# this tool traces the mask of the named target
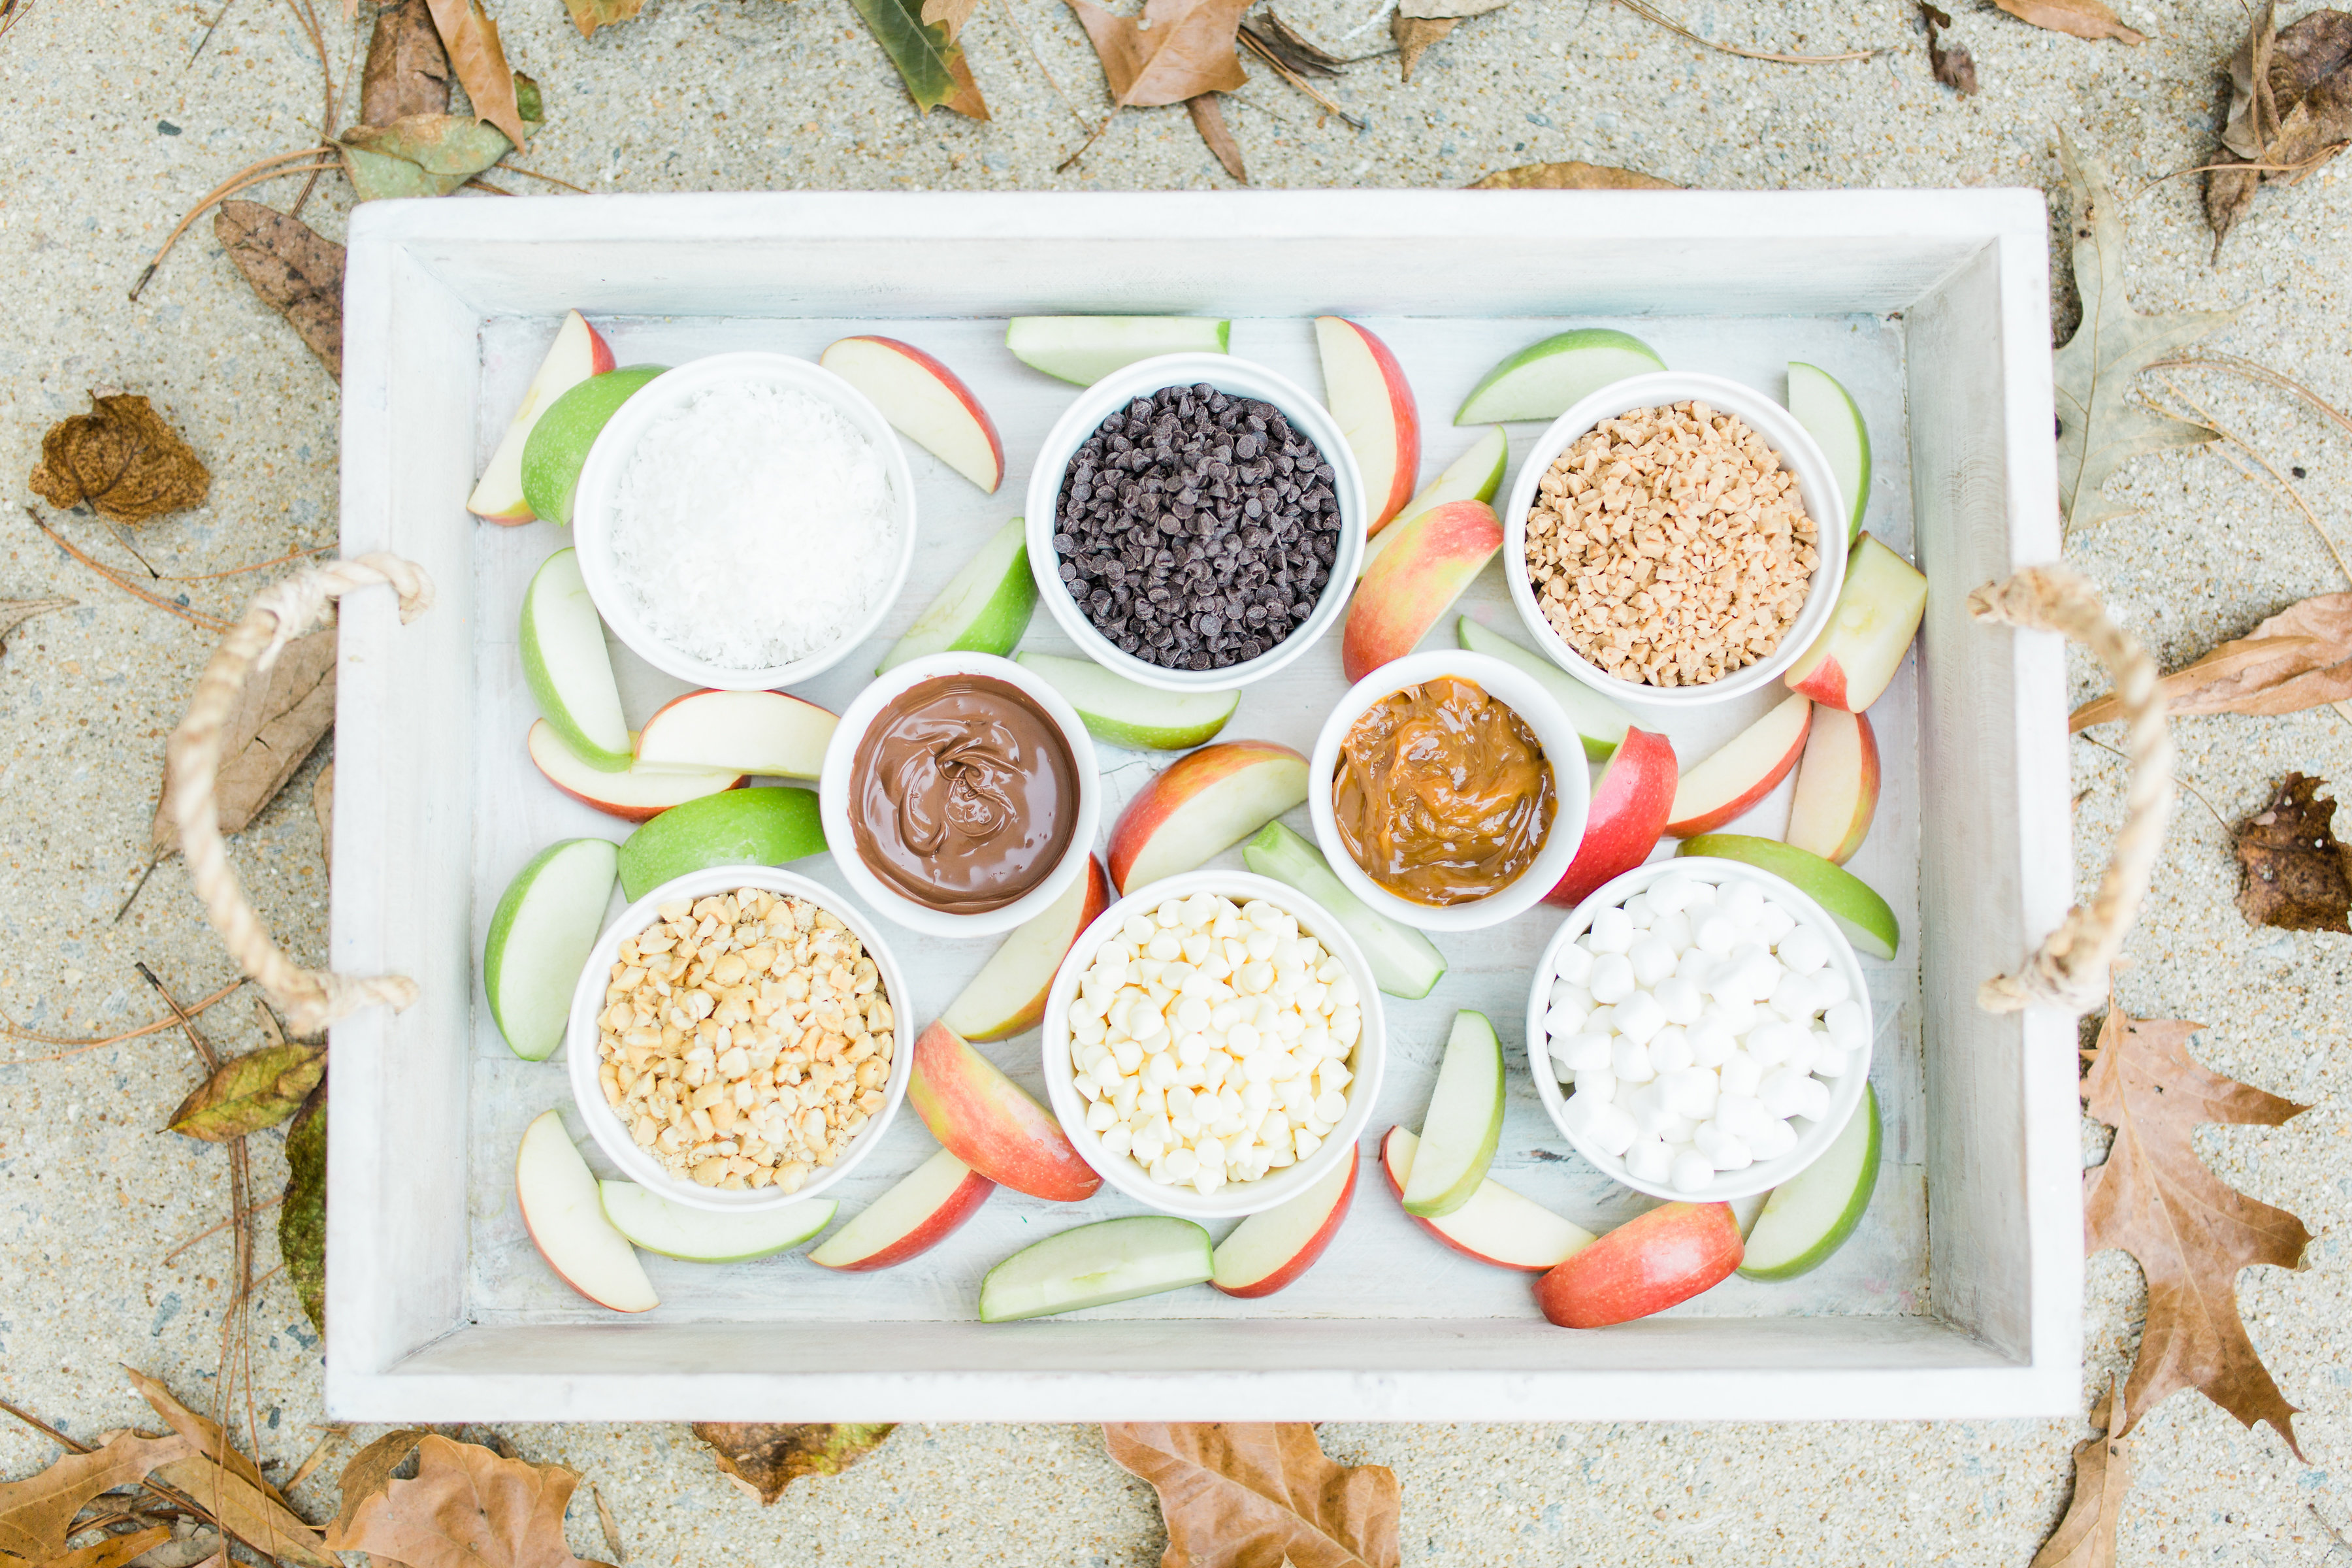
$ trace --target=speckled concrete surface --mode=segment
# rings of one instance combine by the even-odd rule
[[[2352,176],[2334,166],[2292,195],[2266,194],[2214,269],[2190,180],[2149,181],[2208,158],[2240,8],[2206,0],[2126,0],[2122,12],[2154,38],[2138,50],[2039,33],[1974,0],[1951,5],[1985,89],[1964,102],[1930,83],[1909,0],[1694,0],[1675,8],[1707,35],[1784,50],[1893,45],[1870,63],[1793,69],[1701,52],[1601,0],[1523,0],[1442,43],[1406,87],[1387,60],[1357,66],[1332,90],[1370,125],[1355,133],[1259,70],[1229,115],[1262,184],[1453,184],[1517,163],[1573,156],[1720,187],[2017,184],[2055,188],[2054,125],[2114,162],[2134,220],[2134,297],[2142,309],[2235,307],[2237,324],[2214,340],[2352,405],[2343,327],[2352,258]],[[280,321],[258,305],[199,226],[135,304],[124,291],[186,204],[239,166],[310,137],[320,115],[319,79],[287,5],[269,0],[22,0],[0,47],[0,474],[22,476],[47,426],[108,384],[152,395],[215,470],[211,503],[144,531],[139,546],[163,574],[211,573],[333,539],[336,391]],[[1099,73],[1067,11],[1041,0],[1000,0],[971,25],[969,49],[996,120],[918,119],[845,0],[654,0],[641,20],[583,42],[552,0],[498,4],[511,58],[545,85],[551,118],[529,164],[589,189],[1167,187],[1224,182],[1179,110],[1126,114],[1070,174],[1056,172],[1102,104]],[[2305,1271],[2249,1270],[2238,1301],[2301,1419],[2307,1465],[2191,1394],[2158,1407],[2139,1428],[2122,1561],[2343,1565],[2352,1447],[2342,1215],[2352,1186],[2345,1045],[2347,939],[2249,930],[2223,826],[2186,796],[2120,989],[2137,1012],[2205,1019],[2201,1060],[2317,1108],[2283,1131],[2208,1131],[2199,1148],[2229,1182],[2298,1213],[2317,1236]],[[1405,1560],[1428,1564],[2025,1563],[2064,1500],[2076,1421],[1848,1426],[1327,1427],[1333,1454],[1394,1466],[1403,1485]],[[10,510],[0,597],[68,595],[79,607],[28,623],[0,658],[0,1007],[23,1026],[71,1035],[153,1016],[135,959],[192,995],[230,978],[174,865],[162,868],[121,924],[109,920],[140,869],[163,738],[208,645],[205,635],[97,583]],[[114,1363],[141,1364],[205,1403],[218,1352],[227,1247],[218,1237],[165,1258],[224,1211],[222,1156],[153,1130],[194,1079],[188,1047],[167,1034],[56,1062],[11,1045],[0,1079],[0,1391],[85,1435],[141,1415]],[[760,1511],[719,1479],[681,1427],[569,1426],[516,1431],[524,1453],[581,1468],[613,1503],[635,1562],[1149,1564],[1163,1544],[1149,1490],[1111,1465],[1091,1428],[906,1427],[862,1467]],[[2070,552],[2169,665],[2340,579],[2299,514],[2237,454],[2219,449],[2143,460],[2112,488],[2143,510],[2074,540]],[[2191,718],[2179,725],[2185,776],[2232,823],[2288,768],[2352,778],[2347,721],[2328,710],[2284,719]],[[2204,374],[2177,383],[2265,453],[2337,535],[2352,541],[2352,439],[2282,393]],[[321,954],[324,872],[307,801],[312,765],[235,852],[264,914],[307,962]],[[319,1350],[281,1277],[264,1288],[255,1363],[264,1457],[290,1466],[316,1436]],[[2090,1263],[2088,1381],[2102,1384],[2128,1356],[2146,1301],[2137,1268],[2116,1253]],[[1385,47],[1380,0],[1291,0],[1285,14],[1347,54]],[[2080,843],[2095,858],[2117,821],[2120,764],[2085,741],[2075,745]],[[205,1020],[224,1050],[258,1042],[242,998]],[[0,1431],[0,1471],[22,1475],[51,1451],[16,1428]],[[174,584],[200,609],[233,611],[245,582]],[[255,1139],[257,1192],[276,1193],[283,1165],[274,1133]],[[344,198],[326,181],[306,215],[338,236]],[[334,27],[337,82],[353,77],[362,36]],[[67,519],[85,544],[130,564],[88,518]],[[572,1516],[574,1547],[603,1552],[585,1503]],[[331,1495],[316,1479],[297,1494],[314,1511]],[[282,206],[299,181],[257,193]]]

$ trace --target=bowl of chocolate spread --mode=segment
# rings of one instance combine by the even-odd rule
[[[1349,689],[1325,723],[1309,763],[1308,806],[1317,836],[1336,877],[1378,913],[1430,931],[1487,928],[1527,911],[1559,882],[1574,858],[1590,808],[1590,776],[1580,737],[1559,702],[1528,674],[1490,656],[1443,648],[1391,661]]]
[[[925,934],[961,937],[1006,932],[1051,906],[1084,870],[1100,824],[1099,776],[1092,743],[1076,710],[1048,685],[1009,659],[958,651],[910,660],[875,680],[845,710],[823,762],[818,804],[827,840],[852,890],[885,918]]]

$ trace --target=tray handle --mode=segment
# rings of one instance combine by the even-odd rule
[[[381,1003],[402,1010],[418,996],[415,981],[401,975],[349,976],[302,968],[285,956],[246,897],[226,856],[215,795],[223,728],[236,710],[247,679],[267,673],[287,644],[325,614],[332,601],[361,588],[386,584],[395,591],[404,625],[432,606],[434,585],[420,566],[387,552],[312,566],[258,595],[207,661],[188,707],[167,743],[172,812],[194,889],[210,921],[247,975],[261,987],[296,1036],[311,1037],[361,1007]]]
[[[1979,989],[1979,1006],[1995,1014],[2045,1005],[2080,1016],[2105,999],[2109,971],[2148,888],[2173,804],[2175,752],[2166,722],[2166,703],[2156,662],[2144,647],[2108,616],[2088,581],[2057,567],[2026,567],[2000,584],[1989,584],[1970,594],[1967,605],[1975,618],[2035,630],[2054,631],[2085,644],[2109,672],[2129,723],[2126,750],[2131,771],[2125,820],[2114,841],[2110,859],[2089,905],[2076,904],[2019,971],[1990,979]]]

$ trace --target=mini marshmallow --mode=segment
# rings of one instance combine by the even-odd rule
[[[1704,994],[1718,958],[1696,945],[1685,947],[1678,957],[1675,977],[1687,982]]]
[[[1810,1069],[1811,1073],[1826,1079],[1841,1078],[1851,1067],[1851,1054],[1836,1045],[1824,1034],[1815,1032],[1816,1049]]]
[[[1716,1072],[1704,1068],[1687,1068],[1661,1079],[1661,1096],[1664,1103],[1679,1115],[1696,1121],[1713,1117],[1718,1098],[1717,1079]]]
[[[1612,1042],[1608,1036],[1587,1031],[1567,1037],[1552,1038],[1549,1054],[1562,1068],[1571,1072],[1592,1068],[1605,1068],[1611,1060]]]
[[[1817,973],[1815,983],[1817,986],[1816,998],[1817,1005],[1826,1008],[1848,1000],[1852,995],[1852,991],[1846,977],[1843,971],[1832,964]]]
[[[1589,1009],[1570,1000],[1559,1000],[1553,1003],[1544,1020],[1545,1033],[1549,1036],[1563,1036],[1573,1035],[1582,1028],[1590,1016]]]
[[[1760,1083],[1765,1068],[1746,1051],[1735,1051],[1717,1069],[1720,1091],[1726,1095],[1752,1096]]]
[[[1607,1036],[1614,1033],[1616,1010],[1613,1006],[1596,1006],[1589,1016],[1584,1026],[1584,1031]]]
[[[1764,1102],[1752,1096],[1726,1093],[1718,1097],[1712,1122],[1720,1131],[1743,1137],[1771,1117]]]
[[[1595,1001],[1601,1004],[1612,1005],[1624,1000],[1634,992],[1636,983],[1634,971],[1627,956],[1620,952],[1608,952],[1595,958],[1587,985]]]
[[[1743,1036],[1759,1021],[1759,1011],[1754,1003],[1741,998],[1715,997],[1710,1003],[1708,1012],[1704,1017],[1711,1016],[1734,1036]]]
[[[1614,1024],[1619,1034],[1644,1046],[1668,1023],[1664,1008],[1654,995],[1645,991],[1635,993],[1616,1007]]]
[[[1694,983],[1678,975],[1671,975],[1657,984],[1654,993],[1671,1024],[1686,1026],[1696,1022],[1705,1009],[1704,995]]]
[[[1731,1133],[1720,1133],[1717,1141],[1717,1147],[1709,1157],[1718,1172],[1744,1169],[1754,1163],[1752,1150],[1744,1139]]]
[[[1757,1097],[1766,1112],[1776,1121],[1786,1118],[1796,1113],[1804,1098],[1800,1085],[1812,1081],[1809,1076],[1788,1068],[1780,1068],[1767,1075],[1759,1087]]]
[[[1714,884],[1693,877],[1685,904],[1685,911],[1695,921],[1704,912],[1714,911],[1720,895],[1719,889]]]
[[[1643,1135],[1659,1137],[1670,1143],[1686,1142],[1693,1123],[1659,1101],[1654,1095],[1643,1102],[1638,1110],[1629,1108]]]
[[[1766,1001],[1766,1005],[1783,1018],[1809,1022],[1816,1009],[1813,999],[1814,988],[1809,978],[1784,968]]]
[[[1589,991],[1580,980],[1575,981],[1561,978],[1554,980],[1549,995],[1553,1003],[1572,1002],[1589,1012],[1594,1004]],[[1578,951],[1571,946],[1568,951]]]
[[[1716,1174],[1715,1165],[1708,1157],[1694,1149],[1686,1149],[1673,1155],[1667,1180],[1675,1192],[1693,1194],[1706,1190],[1712,1183]]]
[[[1771,1120],[1763,1124],[1746,1141],[1754,1161],[1760,1162],[1775,1159],[1792,1151],[1799,1142],[1799,1134],[1784,1121]]]
[[[1766,942],[1776,944],[1792,931],[1797,923],[1794,916],[1780,905],[1769,900],[1757,917],[1755,927]]]
[[[1611,1069],[1617,1079],[1626,1084],[1645,1083],[1655,1075],[1645,1047],[1640,1043],[1621,1036],[1612,1042]]]
[[[1694,1065],[1705,1068],[1719,1068],[1738,1047],[1736,1038],[1720,1022],[1711,1018],[1704,1018],[1685,1029],[1685,1036],[1691,1048]]]
[[[1798,1087],[1798,1102],[1792,1114],[1818,1122],[1829,1114],[1832,1100],[1832,1095],[1830,1087],[1817,1079],[1807,1077]]]
[[[1560,950],[1557,968],[1559,982],[1581,986],[1587,984],[1593,960],[1593,952],[1577,943],[1571,942]]]
[[[1831,952],[1828,942],[1814,929],[1801,924],[1790,931],[1777,945],[1776,953],[1784,965],[1797,973],[1810,975],[1818,972],[1827,963]]]
[[[1842,1001],[1827,1008],[1823,1020],[1824,1026],[1833,1043],[1849,1052],[1858,1052],[1869,1044],[1869,1028],[1864,1008],[1858,1002]]]
[[[1628,918],[1636,931],[1646,931],[1654,924],[1655,913],[1652,900],[1644,893],[1635,893],[1626,900],[1622,907]]]
[[[1664,940],[1678,955],[1692,946],[1692,929],[1689,916],[1677,911],[1659,914],[1652,928],[1652,934]]]
[[[1824,1034],[1805,1026],[1791,1024],[1786,1036],[1789,1045],[1789,1050],[1782,1065],[1801,1074],[1810,1073],[1821,1047],[1827,1038]]]
[[[1635,929],[1630,917],[1620,908],[1607,908],[1595,912],[1588,936],[1591,951],[1596,954],[1625,952],[1632,943]]]
[[[1636,984],[1645,988],[1654,987],[1674,973],[1678,959],[1676,951],[1653,931],[1637,940],[1626,955]]]
[[[1651,1137],[1637,1141],[1627,1152],[1625,1158],[1628,1172],[1637,1180],[1656,1184],[1667,1183],[1677,1158],[1674,1150],[1662,1139]],[[1713,1173],[1710,1165],[1706,1173],[1710,1180]]]
[[[1677,1072],[1692,1067],[1694,1059],[1686,1033],[1681,1026],[1670,1024],[1658,1030],[1648,1042],[1649,1059],[1655,1071],[1662,1074]]]
[[[1694,926],[1694,941],[1698,948],[1712,955],[1722,956],[1729,953],[1739,939],[1739,925],[1726,915],[1711,912],[1696,920]]]
[[[1577,1099],[1590,1099],[1596,1104],[1608,1102],[1613,1098],[1616,1089],[1616,1079],[1607,1068],[1580,1068],[1575,1073],[1574,1085]]]
[[[1663,877],[1649,889],[1647,897],[1651,908],[1662,915],[1680,912],[1687,909],[1694,885],[1691,879],[1680,873],[1671,873]]]
[[[1639,1131],[1632,1117],[1615,1105],[1603,1103],[1597,1106],[1587,1120],[1583,1131],[1585,1136],[1605,1153],[1612,1157],[1622,1156],[1633,1142]]]
[[[1772,1068],[1785,1062],[1789,1055],[1790,1032],[1801,1032],[1799,1026],[1777,1020],[1758,1025],[1744,1037],[1743,1045],[1748,1054],[1763,1066]]]
[[[1753,927],[1768,902],[1763,890],[1752,882],[1738,879],[1725,887],[1718,894],[1718,907],[1723,913],[1745,927]]]

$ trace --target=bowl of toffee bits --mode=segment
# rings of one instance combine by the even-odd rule
[[[1048,435],[1031,477],[1027,503],[1028,555],[1045,603],[1061,626],[1095,661],[1141,684],[1173,691],[1228,690],[1274,674],[1305,653],[1342,615],[1364,547],[1362,481],[1340,430],[1322,405],[1297,385],[1262,366],[1218,353],[1165,355],[1124,367],[1082,393]]]

